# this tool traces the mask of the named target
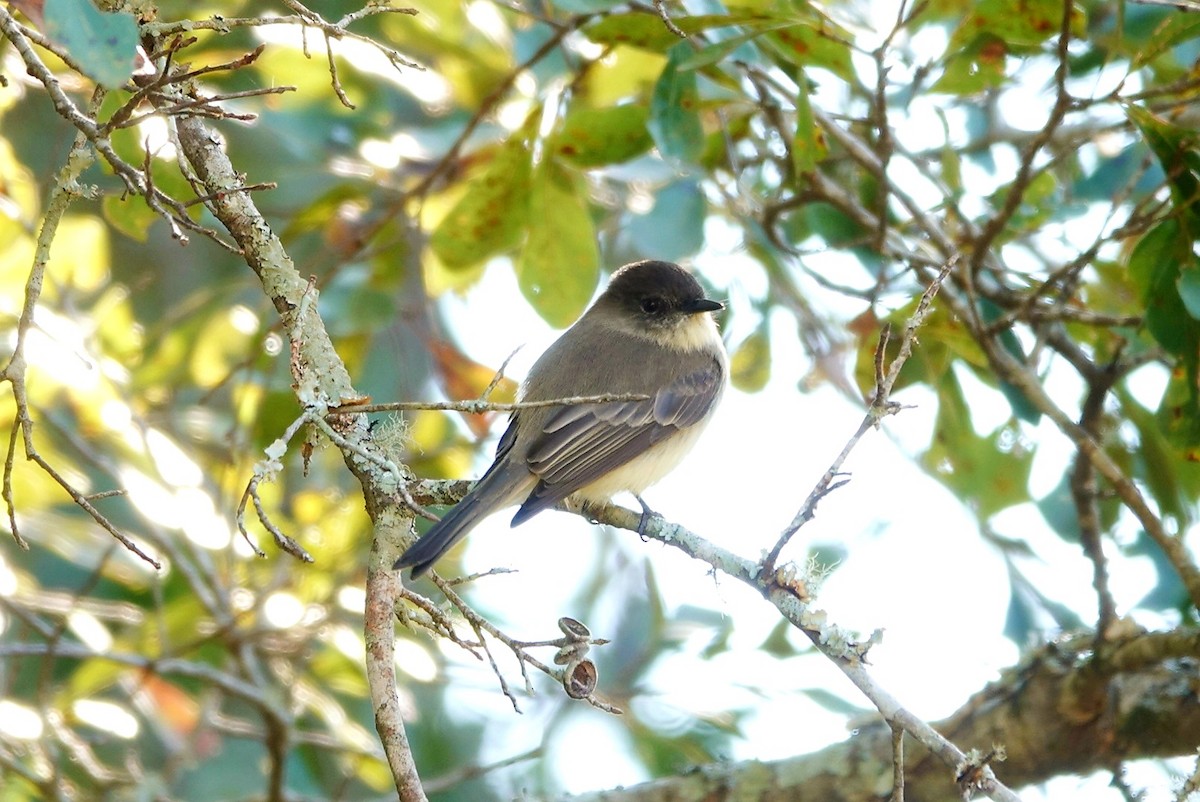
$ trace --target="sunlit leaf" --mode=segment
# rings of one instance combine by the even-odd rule
[[[594,63],[583,75],[580,86],[580,93],[594,107],[605,107],[633,101],[645,108],[643,98],[658,79],[666,62],[665,55],[626,45],[613,45],[608,57]]]
[[[760,326],[754,333],[740,344],[730,357],[730,375],[732,384],[744,392],[758,392],[765,387],[770,377],[771,365],[770,357],[771,353],[769,335],[765,326]]]
[[[135,241],[146,242],[151,226],[162,218],[139,197],[125,197],[115,194],[109,194],[104,197],[101,208],[105,219],[116,230]]]
[[[661,52],[665,52],[680,44],[680,38],[666,27],[661,18],[657,14],[641,12],[608,15],[585,28],[584,33],[593,41],[602,44],[623,44]],[[772,22],[771,18],[760,14],[743,12],[739,13],[673,17],[672,21],[680,30],[689,35],[715,28],[751,23]]]
[[[547,141],[548,148],[566,160],[581,167],[593,167],[624,162],[649,150],[654,144],[647,129],[648,113],[644,105],[627,104],[604,108],[574,108],[567,115],[560,126]]]
[[[1025,52],[1034,51],[1047,40],[1059,34],[1062,28],[1063,4],[1057,0],[1025,0],[1017,7],[1007,0],[981,0],[970,6],[970,12],[951,36],[950,49],[963,48],[973,41],[983,32],[1002,41],[1012,48]],[[1071,7],[1070,26],[1071,33],[1081,32],[1085,19],[1082,9]]]
[[[513,137],[494,151],[491,162],[483,172],[469,181],[466,193],[439,224],[430,237],[430,246],[444,265],[451,268],[472,266],[491,256],[516,246],[529,218],[530,188],[530,153],[520,137]]]
[[[531,227],[517,267],[518,280],[522,292],[536,311],[551,325],[564,328],[578,317],[593,295],[598,282],[600,260],[594,226],[588,210],[586,198],[572,175],[552,160],[546,158],[533,174],[529,202],[529,218],[539,222]]]
[[[933,86],[933,91],[965,95],[969,95],[1000,87],[1006,79],[1008,47],[1002,39],[990,34],[982,34],[962,49],[949,55],[944,64],[942,74]]]
[[[552,0],[553,5],[570,13],[583,14],[604,11],[606,11],[620,4],[622,0]]]
[[[772,32],[763,39],[764,44],[769,45],[772,51],[796,66],[801,68],[818,67],[825,68],[844,80],[850,81],[854,79],[854,70],[851,62],[850,35],[843,29],[824,19],[817,22],[801,22]]]
[[[85,291],[97,289],[109,279],[109,232],[98,217],[71,215],[62,220],[51,250],[50,273],[56,280]]]
[[[192,379],[201,387],[212,387],[226,380],[238,365],[243,364],[253,347],[250,332],[239,329],[234,318],[236,310],[220,309],[208,320],[198,336],[191,354],[190,369]]]
[[[797,95],[796,114],[796,130],[792,143],[793,164],[797,172],[802,175],[813,171],[816,167],[827,155],[828,149],[824,134],[814,116],[810,102],[808,82],[802,70],[798,77],[799,90]]]

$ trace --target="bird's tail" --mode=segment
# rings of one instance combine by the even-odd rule
[[[524,465],[515,467],[505,466],[489,471],[463,499],[460,503],[450,510],[419,539],[406,550],[393,566],[397,569],[411,566],[413,578],[421,576],[477,524],[493,512],[520,500],[523,494],[529,492],[533,479]]]

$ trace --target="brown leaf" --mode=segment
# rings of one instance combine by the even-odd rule
[[[443,340],[430,340],[429,350],[447,396],[456,400],[478,399],[497,375],[497,370],[469,359],[451,344]],[[483,413],[477,414],[461,413],[468,426],[476,437],[486,436],[495,413]],[[502,378],[490,394],[488,400],[503,403],[515,401],[517,385],[512,379]]]

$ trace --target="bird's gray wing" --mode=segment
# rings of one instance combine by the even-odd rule
[[[721,364],[715,358],[702,368],[681,377],[647,399],[564,406],[549,416],[542,428],[542,434],[529,450],[526,460],[530,470],[540,481],[512,520],[514,525],[549,507],[642,454],[655,444],[704,419],[718,398],[724,383]]]

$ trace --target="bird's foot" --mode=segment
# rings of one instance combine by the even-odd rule
[[[642,512],[639,519],[636,531],[643,541],[647,540],[647,536],[645,532],[645,528],[650,519],[654,517],[662,518],[660,514],[651,509],[640,495],[635,494],[636,499],[642,508]]]

